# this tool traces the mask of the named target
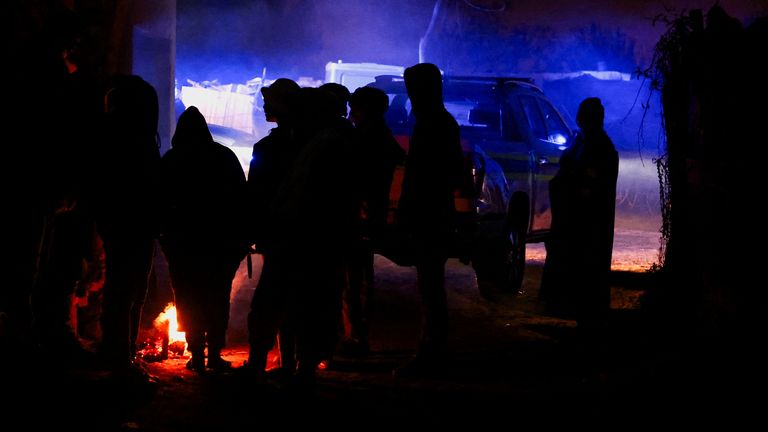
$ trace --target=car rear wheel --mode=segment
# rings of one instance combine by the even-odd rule
[[[506,284],[509,290],[516,292],[521,291],[526,261],[526,237],[528,228],[529,216],[529,205],[527,195],[520,193],[516,193],[511,197],[508,209],[505,230],[508,240],[508,246],[507,257],[505,265],[505,271],[507,279]]]
[[[507,214],[501,226],[482,236],[473,254],[472,261],[476,273],[478,288],[482,296],[491,299],[495,298],[495,293],[508,292],[517,293],[521,290],[525,267],[526,237],[528,225],[528,200],[525,194],[514,194],[510,201]]]

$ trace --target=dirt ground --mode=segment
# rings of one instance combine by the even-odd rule
[[[465,266],[455,262],[449,264],[449,298],[453,323],[451,345],[455,352],[449,368],[441,375],[423,379],[405,380],[392,378],[391,370],[406,361],[416,346],[418,331],[418,305],[413,272],[398,268],[382,258],[377,260],[378,288],[372,324],[372,355],[362,360],[337,358],[333,370],[320,372],[317,392],[312,395],[295,395],[287,388],[259,386],[234,374],[210,374],[200,376],[184,368],[186,357],[148,364],[148,370],[158,378],[158,384],[152,387],[112,379],[108,374],[84,369],[59,367],[53,358],[32,358],[17,387],[5,387],[4,393],[13,397],[5,420],[23,412],[18,421],[27,426],[58,427],[73,426],[79,429],[172,431],[179,430],[238,430],[283,422],[291,425],[309,417],[324,422],[344,421],[357,422],[416,419],[430,423],[448,421],[455,416],[462,417],[491,408],[498,413],[505,412],[505,404],[520,410],[521,404],[541,410],[538,400],[564,397],[578,382],[573,374],[562,375],[559,355],[554,354],[550,338],[540,329],[545,327],[555,332],[569,332],[575,324],[536,315],[532,289],[494,304],[481,300],[473,288],[472,274]],[[238,365],[247,357],[247,346],[236,345],[225,351],[225,357]]]
[[[612,314],[601,346],[590,350],[579,342],[576,322],[548,315],[537,297],[543,261],[539,245],[528,248],[528,267],[521,292],[500,293],[492,302],[479,296],[472,268],[450,259],[446,277],[451,320],[450,355],[442,369],[425,378],[394,378],[391,370],[407,361],[416,349],[419,329],[419,306],[414,269],[397,266],[383,257],[376,256],[376,295],[371,320],[371,355],[362,359],[336,357],[330,370],[320,371],[315,392],[300,392],[279,383],[259,384],[233,373],[199,375],[184,368],[186,357],[146,364],[149,372],[158,378],[155,386],[117,380],[104,372],[56,364],[56,358],[35,356],[26,361],[23,368],[10,374],[9,385],[3,387],[5,413],[0,414],[1,430],[66,430],[131,430],[154,431],[204,430],[254,430],[260,426],[305,427],[352,429],[419,425],[444,426],[469,425],[476,429],[532,425],[540,427],[569,426],[656,425],[667,417],[691,425],[689,419],[705,419],[714,412],[727,416],[754,413],[754,403],[723,396],[734,384],[702,378],[702,370],[674,349],[658,349],[652,342],[654,335],[643,326],[639,306],[647,281],[647,273],[623,271],[647,260],[638,254],[616,255],[612,295]],[[247,278],[243,267],[233,296],[230,346],[223,354],[238,367],[248,356],[243,336],[244,312],[255,281]],[[652,234],[624,233],[627,245],[647,242],[649,252],[657,240]]]
[[[560,398],[579,388],[581,376],[558,354],[553,341],[575,331],[576,322],[545,316],[536,297],[541,266],[533,264],[522,293],[501,296],[495,304],[479,297],[471,268],[456,261],[449,262],[447,275],[452,326],[449,343],[453,355],[446,370],[434,376],[417,379],[393,378],[392,369],[406,361],[415,350],[418,339],[419,315],[414,270],[398,267],[384,258],[376,257],[377,289],[371,332],[372,354],[364,359],[335,358],[331,370],[321,371],[317,393],[312,396],[310,411],[321,418],[363,421],[368,418],[386,421],[413,419],[430,423],[444,423],[489,409],[500,415],[518,404],[532,405],[525,409],[545,410],[549,397]],[[157,405],[175,406],[181,398],[191,403],[205,403],[200,388],[212,391],[217,384],[232,391],[222,419],[216,415],[208,419],[214,423],[222,421],[235,427],[256,426],[264,420],[258,412],[264,409],[272,414],[280,413],[292,417],[293,409],[307,403],[277,389],[267,389],[269,397],[286,398],[286,406],[271,407],[257,396],[256,390],[242,387],[237,376],[199,376],[184,369],[185,358],[150,365],[150,370],[161,378],[163,391],[151,405],[137,412],[133,422],[144,427],[164,421],[157,415]],[[616,307],[631,307],[641,292],[617,288]],[[172,415],[173,421],[192,427],[201,421],[198,409]],[[247,358],[247,346],[235,346],[225,352],[227,359],[238,365]],[[253,412],[238,407],[239,401],[254,399]]]

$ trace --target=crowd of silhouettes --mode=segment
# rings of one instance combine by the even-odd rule
[[[256,230],[269,233],[265,243],[259,247],[264,248],[264,265],[260,282],[256,289],[249,318],[251,349],[246,371],[258,375],[263,374],[267,354],[279,328],[284,374],[302,385],[311,385],[320,362],[331,358],[335,347],[345,280],[346,254],[356,234],[355,228],[360,206],[359,167],[356,159],[357,143],[351,124],[344,116],[346,111],[346,96],[323,88],[294,88],[284,93],[279,93],[276,83],[264,91],[266,116],[274,115],[275,103],[286,111],[279,112],[277,132],[288,127],[280,152],[291,152],[284,171],[272,174],[279,176],[276,189],[271,192],[271,201],[263,201],[257,212],[266,212],[267,222]],[[263,153],[264,141],[278,141],[282,136],[272,133],[254,147],[254,165]],[[283,95],[286,100],[274,101],[270,99]],[[262,173],[254,172],[251,180]],[[282,85],[294,87],[284,80]]]
[[[186,367],[199,373],[229,370],[232,365],[221,356],[228,324],[232,282],[243,257],[254,252],[263,255],[263,267],[248,317],[250,356],[238,373],[251,379],[266,380],[267,355],[278,340],[282,359],[277,377],[303,388],[312,388],[318,367],[327,366],[335,354],[358,358],[369,354],[369,312],[374,294],[373,255],[393,225],[400,234],[416,272],[422,322],[417,355],[394,371],[396,376],[419,376],[440,370],[449,354],[447,344],[449,322],[444,271],[457,227],[454,197],[466,174],[458,124],[443,104],[441,70],[426,62],[405,69],[404,79],[414,122],[407,155],[387,127],[388,116],[401,116],[401,99],[389,114],[390,99],[382,90],[364,86],[352,92],[340,84],[330,83],[306,89],[284,77],[261,89],[266,121],[277,123],[267,136],[255,143],[247,179],[233,151],[214,141],[204,116],[192,105],[179,114],[171,149],[161,157],[158,139],[158,96],[153,86],[137,75],[114,75],[103,86],[77,70],[77,38],[62,53],[63,72],[54,101],[54,117],[59,145],[49,145],[51,156],[46,159],[46,185],[38,196],[18,195],[18,203],[35,202],[16,246],[35,262],[27,263],[30,291],[3,297],[3,328],[75,364],[104,367],[123,380],[152,381],[137,358],[137,338],[157,244],[166,257],[179,317],[192,356]],[[603,130],[600,100],[587,99],[577,117],[583,131],[564,155],[562,172],[552,182],[554,221],[547,269],[559,262],[575,266],[553,276],[547,271],[545,293],[560,292],[558,275],[567,274],[580,288],[574,301],[583,320],[603,310],[613,224],[612,211],[617,155]],[[101,270],[100,345],[84,347],[70,319],[72,296],[87,280],[83,267]],[[390,214],[390,189],[397,166],[405,166],[397,212]],[[573,245],[590,248],[587,254],[574,252]],[[25,311],[24,294],[32,298],[31,309]],[[590,261],[574,261],[575,256],[595,257]]]

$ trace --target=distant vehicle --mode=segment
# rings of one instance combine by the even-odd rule
[[[541,242],[549,232],[551,217],[548,183],[559,168],[560,155],[572,141],[572,131],[550,101],[530,79],[502,77],[444,77],[444,100],[446,108],[456,118],[461,130],[461,139],[473,185],[457,197],[457,209],[464,220],[474,219],[475,231],[458,242],[456,256],[470,260],[474,268],[481,293],[486,289],[519,290],[524,275],[526,242]],[[369,86],[379,88],[389,95],[390,107],[387,113],[387,121],[398,141],[406,150],[413,125],[413,117],[403,79],[400,75],[377,76]],[[391,197],[392,207],[396,208],[402,171],[393,182]]]
[[[374,80],[376,76],[385,75],[393,75],[402,76],[405,68],[401,66],[372,63],[344,63],[340,61],[338,63],[330,62],[326,64],[326,68],[325,82],[332,82],[342,84],[351,92],[366,85]]]

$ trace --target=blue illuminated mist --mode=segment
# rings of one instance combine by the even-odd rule
[[[177,78],[182,85],[187,78],[197,81],[218,79],[222,83],[241,83],[261,75],[265,67],[267,78],[306,76],[321,80],[328,61],[369,62],[407,66],[419,61],[420,40],[427,36],[421,50],[425,60],[435,63],[449,74],[520,75],[587,70],[612,70],[628,74],[647,65],[654,45],[665,28],[663,24],[653,25],[653,18],[665,13],[672,17],[684,9],[699,8],[706,10],[714,3],[710,0],[680,0],[673,3],[678,12],[670,12],[666,2],[659,0],[635,0],[625,3],[605,0],[548,0],[526,1],[495,0],[178,0],[177,25]],[[538,84],[571,116],[584,96],[601,96],[606,106],[606,123],[617,137],[617,144],[621,149],[634,150],[640,141],[644,151],[654,151],[660,147],[658,101],[651,100],[650,128],[638,134],[643,102],[647,100],[647,87],[643,90],[640,83],[603,83],[585,78],[578,82]],[[721,4],[732,14],[748,23],[748,16],[765,12],[756,0],[721,0]]]
[[[180,81],[189,78],[197,81],[218,78],[220,82],[242,82],[261,74],[266,66],[268,78],[309,76],[319,79],[323,78],[325,64],[330,61],[367,62],[408,65],[418,62],[418,42],[428,23],[434,2],[430,0],[404,0],[304,1],[300,0],[232,1],[179,0],[177,18],[177,76]]]
[[[601,69],[628,72],[648,64],[654,44],[664,29],[663,25],[653,25],[653,19],[673,7],[678,11],[694,8],[709,9],[714,0],[635,0],[628,2],[601,0],[547,0],[527,1],[493,0],[177,0],[177,75],[179,79],[209,80],[217,78],[222,82],[243,82],[261,74],[264,67],[270,79],[279,76],[323,78],[325,64],[330,61],[371,62],[406,66],[419,62],[419,41],[427,34],[423,50],[424,58],[452,74],[517,74]],[[721,4],[733,15],[745,21],[748,16],[766,12],[764,0],[721,0]]]
[[[218,79],[222,82],[243,82],[260,74],[266,66],[268,77],[287,76],[294,78],[300,76],[323,77],[325,64],[330,61],[369,62],[407,66],[419,62],[419,41],[426,36],[422,52],[425,60],[438,64],[446,72],[456,74],[502,74],[606,69],[630,72],[635,68],[634,41],[618,28],[576,19],[565,24],[546,16],[537,21],[515,19],[531,13],[507,1],[481,1],[445,0],[437,2],[433,0],[319,0],[245,1],[179,0],[177,22],[177,76],[182,79],[205,80]]]

